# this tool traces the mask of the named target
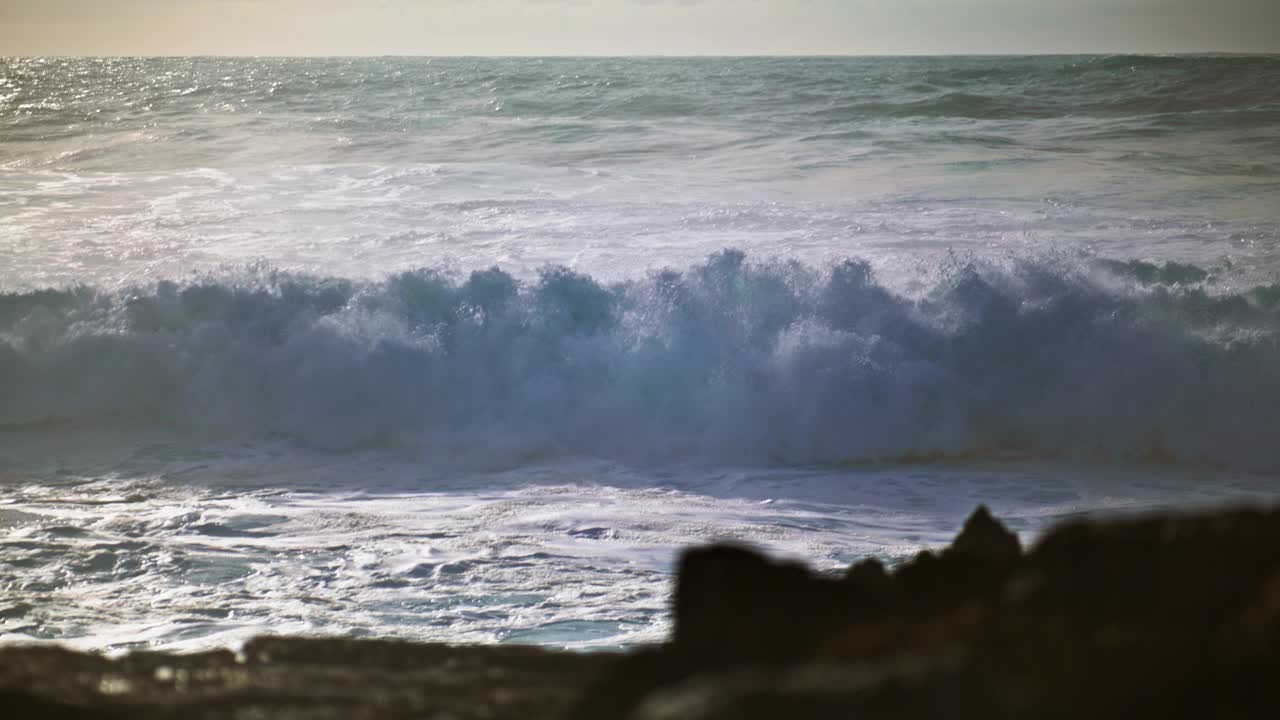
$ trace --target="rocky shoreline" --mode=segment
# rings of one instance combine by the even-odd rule
[[[1280,717],[1280,510],[1243,509],[1062,523],[1027,549],[983,508],[976,510],[949,548],[921,554],[891,572],[874,560],[859,561],[840,577],[816,574],[797,564],[775,562],[748,548],[721,545],[688,550],[681,560],[673,605],[675,630],[669,643],[626,654],[561,652],[518,646],[457,647],[382,640],[259,638],[237,653],[219,651],[188,655],[137,653],[115,659],[46,646],[0,647],[0,706],[13,718],[339,718],[712,720],[782,718],[989,718]]]

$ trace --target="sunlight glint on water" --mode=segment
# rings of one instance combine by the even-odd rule
[[[672,561],[681,546],[720,538],[750,542],[833,570],[866,553],[894,561],[947,541],[974,504],[985,503],[1027,539],[1058,517],[1275,498],[1280,418],[1280,59],[1273,57],[1043,57],[1033,58],[555,59],[0,59],[0,641],[58,640],[89,648],[226,646],[263,631],[607,647],[663,638]]]

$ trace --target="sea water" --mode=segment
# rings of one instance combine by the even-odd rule
[[[985,502],[1027,540],[1061,517],[1276,500],[1280,486],[1280,57],[1102,57],[597,59],[0,59],[0,642],[52,640],[92,649],[224,647],[264,631],[608,648],[664,638],[673,559],[686,544],[732,539],[832,570],[868,554],[892,563],[947,541],[974,505]]]

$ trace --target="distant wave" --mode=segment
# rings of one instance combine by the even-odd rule
[[[1075,266],[1043,258],[1000,267],[960,262],[938,270],[936,284],[918,297],[906,298],[879,284],[867,264],[853,260],[821,269],[794,263],[756,263],[730,249],[695,266],[610,286],[563,268],[548,268],[534,281],[521,281],[495,268],[459,279],[428,268],[370,284],[257,269],[237,275],[113,291],[85,287],[0,296],[0,425],[8,430],[140,421],[226,437],[284,437],[305,445],[337,451],[403,444],[453,453],[513,452],[715,459],[720,461],[811,464],[1012,452],[1117,460],[1155,459],[1280,468],[1280,285],[1264,285],[1233,293],[1211,293],[1194,265],[1104,262]]]
[[[1163,130],[1269,130],[1280,117],[1280,56],[1169,56],[1115,55],[942,58],[786,58],[630,59],[608,58],[485,59],[371,58],[0,58],[0,73],[9,78],[10,92],[0,96],[0,108],[14,115],[5,131],[15,140],[89,139],[136,130],[147,138],[170,132],[209,142],[209,157],[223,157],[227,141],[253,133],[341,133],[357,141],[436,132],[470,119],[468,137],[518,145],[530,131],[559,135],[561,142],[586,143],[610,136],[625,144],[628,137],[674,119],[750,129],[754,135],[792,137],[832,131],[832,123],[851,124],[837,129],[884,132],[884,120],[961,121],[1058,121],[1083,118],[1121,123],[1112,132]],[[232,106],[254,119],[210,128],[191,121]],[[140,106],[171,118],[169,130],[155,127]],[[1071,123],[1054,122],[1059,136],[1074,131]]]

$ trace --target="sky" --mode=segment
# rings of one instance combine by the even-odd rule
[[[1280,0],[0,0],[0,55],[630,55],[1069,53],[1105,52],[1280,52]]]

